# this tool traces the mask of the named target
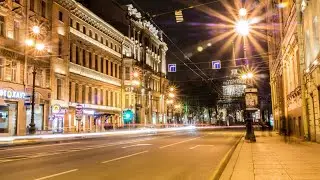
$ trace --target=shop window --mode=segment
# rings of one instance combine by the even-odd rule
[[[17,131],[17,103],[13,102],[10,102],[6,101],[5,103],[9,106],[0,106],[0,134],[3,133],[7,133],[10,135],[16,135]]]
[[[57,79],[57,87],[56,85],[57,90],[56,88],[57,94],[57,99],[60,100],[62,99],[62,90],[63,80],[61,79]]]
[[[0,34],[1,36],[5,36],[5,23],[4,16],[0,16]]]
[[[44,119],[44,105],[42,104],[39,105],[35,107],[34,115],[34,119],[35,127],[37,131],[40,131],[44,129],[43,125]],[[26,125],[27,131],[28,133],[28,128],[31,122],[31,109],[27,109],[26,114],[27,112],[27,121]]]

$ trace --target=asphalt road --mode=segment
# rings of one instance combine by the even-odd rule
[[[80,180],[85,179],[96,180],[152,180],[197,180],[208,179],[213,173],[220,161],[236,141],[243,132],[237,131],[197,130],[184,130],[186,131],[169,132],[154,134],[121,135],[85,140],[79,140],[57,144],[49,144],[22,146],[0,149],[0,177],[4,180],[42,180],[46,179],[55,180]]]

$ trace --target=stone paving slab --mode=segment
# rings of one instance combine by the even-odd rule
[[[297,143],[288,141],[289,138],[285,139],[274,132],[272,133],[260,132],[256,132],[257,138],[257,143],[248,143],[243,140],[239,144],[220,178],[223,180],[238,180],[242,179],[249,180],[304,180],[306,179],[311,180],[320,180],[320,144],[307,142],[301,142]]]

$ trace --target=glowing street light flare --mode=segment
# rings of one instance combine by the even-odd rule
[[[170,87],[169,90],[171,92],[175,91],[174,90],[174,87]]]
[[[137,72],[133,72],[133,77],[137,78],[138,76],[139,78],[139,73]]]
[[[140,81],[136,80],[133,80],[132,83],[134,86],[139,86],[140,85]]]
[[[247,74],[242,74],[241,78],[243,79],[247,79],[248,78]]]
[[[173,104],[173,100],[167,100],[167,104]]]
[[[288,2],[282,2],[278,4],[277,3],[277,7],[281,9],[282,8],[286,8],[288,6]]]
[[[169,97],[172,98],[176,97],[175,96],[175,94],[171,93],[169,93]]]
[[[39,51],[41,51],[45,49],[45,45],[41,43],[37,44],[36,43],[35,48]]]
[[[242,17],[246,16],[247,14],[247,10],[245,8],[241,8],[239,11],[239,15]]]
[[[197,48],[198,52],[202,52],[203,51],[203,47],[202,46],[198,46]]]
[[[34,45],[34,41],[31,39],[27,39],[26,41],[25,39],[25,44],[28,46],[33,46]]]
[[[253,78],[254,74],[253,76],[253,73],[249,72],[247,75],[247,76],[249,79]]]
[[[239,20],[236,24],[235,28],[236,32],[242,36],[247,36],[249,33],[250,29],[250,25],[248,21],[244,20]]]
[[[36,34],[40,34],[40,27],[38,26],[33,26],[32,29],[33,33]]]
[[[212,46],[212,43],[208,43],[207,46],[210,47]]]

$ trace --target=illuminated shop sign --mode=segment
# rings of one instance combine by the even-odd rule
[[[21,92],[9,90],[6,90],[0,89],[0,97],[2,97],[12,99],[21,99],[25,98],[26,94],[25,92]]]

